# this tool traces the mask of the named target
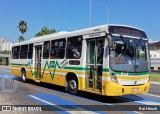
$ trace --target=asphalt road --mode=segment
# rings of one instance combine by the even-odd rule
[[[9,73],[9,68],[6,68],[0,67],[0,103],[1,105],[0,110],[4,110],[0,112],[0,114],[22,114],[45,114],[43,113],[52,114],[62,113],[67,114],[65,113],[86,114],[99,113],[116,114],[114,113],[121,114],[131,113],[134,114],[150,114],[152,113],[159,114],[160,112],[156,111],[154,110],[158,109],[160,110],[160,84],[153,84],[152,82],[150,90],[148,94],[132,95],[127,95],[119,97],[105,97],[98,95],[93,94],[84,92],[79,92],[79,96],[75,96],[65,92],[63,87],[55,86],[50,84],[42,83],[37,83],[33,81],[30,81],[26,83],[23,83],[20,78],[14,76]],[[153,110],[155,111],[145,111],[147,110]],[[12,112],[10,111],[5,111],[8,110],[12,110]]]

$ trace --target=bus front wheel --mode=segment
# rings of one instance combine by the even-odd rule
[[[22,81],[25,82],[27,81],[26,75],[26,71],[24,70],[23,69],[21,73],[22,77]]]
[[[78,92],[78,85],[77,80],[73,78],[73,79],[68,80],[68,91],[72,94],[76,95]]]

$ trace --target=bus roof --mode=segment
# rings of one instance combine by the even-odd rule
[[[69,32],[65,31],[59,32],[53,34],[45,35],[37,37],[34,37],[29,40],[21,42],[14,43],[13,46],[20,45],[28,44],[30,43],[34,43],[38,42],[36,43],[43,41],[57,39],[61,38],[65,38],[75,36],[89,34],[95,32],[108,32],[107,27],[112,26],[117,26],[121,27],[119,26],[133,28],[144,32],[144,31],[138,28],[131,26],[126,25],[114,24],[106,24],[108,25],[104,25],[92,27],[78,30],[73,31]]]

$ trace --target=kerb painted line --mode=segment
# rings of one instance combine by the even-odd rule
[[[57,105],[42,99],[32,95],[28,95],[31,97],[35,99],[45,103],[49,105],[54,105],[54,107],[55,107],[62,110],[66,110],[66,109]],[[97,114],[99,113],[95,113],[90,111],[85,110],[87,111],[77,111],[81,114]],[[71,114],[73,113],[74,114],[78,112],[76,111],[65,111]]]
[[[76,114],[74,113],[78,114],[76,113],[85,114],[105,114],[103,113],[107,114],[105,112],[101,111],[95,111],[95,110],[91,108],[86,106],[82,106],[82,105],[72,101],[65,99],[64,99],[61,97],[51,94],[39,93],[40,94],[30,95],[29,96],[31,99],[32,97],[32,100],[39,103],[43,105],[50,105],[50,107],[47,107],[51,109],[54,111],[57,111],[61,113],[64,112],[73,114],[71,113],[73,113]],[[69,107],[64,107],[67,106]],[[71,108],[73,109],[68,109]],[[56,109],[54,110],[52,109]]]
[[[142,94],[144,95],[153,96],[151,97],[156,97],[160,98],[160,96],[155,95],[151,94]]]

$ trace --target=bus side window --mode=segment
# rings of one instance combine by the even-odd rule
[[[22,45],[21,48],[20,55],[20,59],[27,59],[27,57],[28,45]]]
[[[50,57],[52,59],[63,59],[65,54],[65,51],[66,39],[61,39],[59,40],[53,40],[51,43]]]
[[[32,59],[33,53],[33,44],[29,44],[28,55],[28,59]]]
[[[48,59],[49,57],[50,44],[50,41],[45,41],[47,42],[44,42],[43,55],[43,59]]]
[[[58,48],[59,52],[59,58],[62,58],[60,59],[64,58],[65,52],[65,48],[66,42],[65,44],[66,40],[65,39],[60,41],[59,42],[59,50]]]
[[[15,46],[14,48],[13,55],[13,59],[19,59],[20,46]]]
[[[67,43],[67,58],[70,59],[79,59],[81,57],[82,43],[82,37],[80,36],[76,36],[78,37],[74,37],[68,38]]]

